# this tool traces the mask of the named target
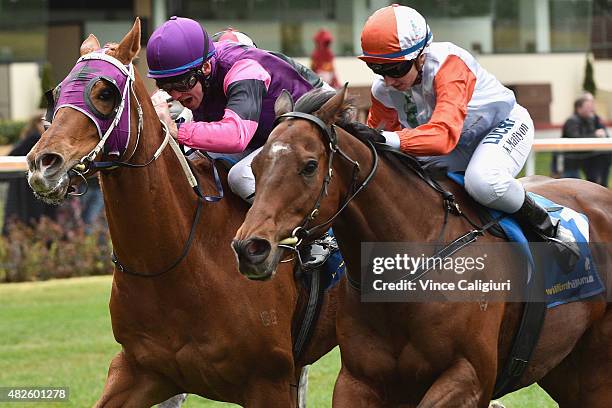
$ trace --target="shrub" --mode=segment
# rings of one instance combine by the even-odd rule
[[[28,123],[24,121],[20,121],[0,120],[0,145],[5,145],[12,144],[16,143],[19,139],[22,131],[27,124]]]
[[[110,274],[113,270],[110,258],[111,248],[110,239],[104,222],[96,223],[87,234],[83,225],[52,221],[47,218],[43,218],[32,227],[19,222],[10,222],[6,236],[0,238],[0,282],[11,282],[41,280],[56,278]]]

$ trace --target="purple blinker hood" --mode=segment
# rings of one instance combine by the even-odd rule
[[[69,107],[77,110],[89,117],[96,126],[101,140],[99,145],[94,149],[96,156],[103,145],[105,154],[121,156],[126,149],[130,136],[130,91],[134,77],[132,64],[126,66],[116,59],[106,54],[107,49],[102,49],[81,57],[66,78],[60,83],[58,91],[59,95],[53,111],[53,118],[60,108]],[[109,115],[104,115],[96,109],[90,98],[91,88],[100,80],[104,81],[116,88],[118,104]]]

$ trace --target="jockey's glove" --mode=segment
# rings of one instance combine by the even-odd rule
[[[371,128],[364,124],[357,122],[347,123],[341,126],[347,131],[356,137],[364,141],[371,141],[377,144],[384,144],[396,150],[400,150],[400,142],[398,134],[396,132],[382,131]]]

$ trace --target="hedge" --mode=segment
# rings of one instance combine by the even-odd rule
[[[88,230],[82,225],[73,225],[55,222],[43,217],[35,226],[31,227],[19,222],[9,223],[7,236],[0,236],[0,282],[13,282],[43,280],[54,278],[64,278],[108,274],[112,273],[113,268],[110,258],[111,246],[107,228],[103,222],[98,223]]]
[[[16,143],[19,139],[21,133],[24,128],[28,123],[24,121],[18,121],[0,120],[0,145],[11,145]]]

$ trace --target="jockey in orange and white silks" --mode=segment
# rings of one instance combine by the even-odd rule
[[[449,42],[434,43],[432,33],[423,16],[412,8],[395,4],[378,10],[367,20],[361,35],[363,53],[360,57],[377,76],[372,86],[372,105],[368,118],[368,126],[381,129],[387,144],[404,152],[419,156],[429,165],[446,167],[451,171],[465,171],[465,189],[480,204],[509,213],[516,213],[516,218],[534,227],[545,236],[571,242],[571,235],[553,225],[545,209],[541,208],[527,195],[521,183],[515,179],[527,160],[534,138],[533,122],[527,110],[516,102],[514,94],[481,66],[469,52]],[[568,245],[558,244],[563,249]]]

